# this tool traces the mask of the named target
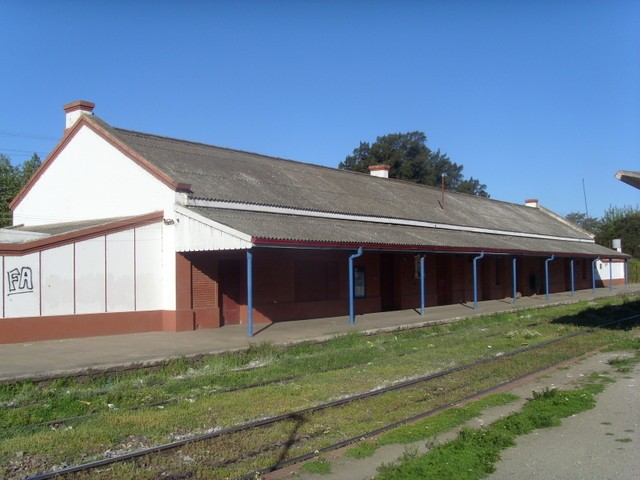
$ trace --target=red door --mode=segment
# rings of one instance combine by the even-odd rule
[[[222,325],[240,324],[240,306],[244,304],[245,291],[243,284],[244,273],[242,269],[243,263],[237,260],[226,260],[220,262],[219,266],[220,280],[220,291],[221,313]]]

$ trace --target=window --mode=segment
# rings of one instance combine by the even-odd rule
[[[366,298],[366,281],[365,268],[362,266],[354,266],[354,298]]]

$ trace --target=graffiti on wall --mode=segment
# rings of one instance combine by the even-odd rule
[[[8,296],[17,294],[30,293],[34,292],[32,269],[29,267],[23,267],[19,268],[15,268],[7,272],[7,285],[8,289],[7,294]]]

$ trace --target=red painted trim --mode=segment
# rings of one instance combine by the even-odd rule
[[[95,109],[95,103],[83,100],[78,100],[67,104],[62,107],[66,114],[78,110],[82,110],[86,111],[91,112]]]
[[[47,157],[40,167],[10,203],[9,207],[13,212],[26,195],[49,167],[83,126],[88,127],[102,138],[128,157],[145,170],[165,184],[175,190],[188,190],[190,185],[179,182],[177,182],[164,172],[132,150],[92,119],[92,115],[81,115],[79,120],[70,128],[64,131],[63,137]]]
[[[39,286],[39,315],[42,316],[42,310],[43,312],[42,303],[42,251],[38,252],[39,272],[39,276],[38,280]]]
[[[143,215],[80,230],[20,244],[0,244],[0,255],[16,256],[20,256],[73,243],[127,230],[137,227],[158,222],[164,218],[164,212],[155,212]]]
[[[137,312],[137,267],[136,263],[137,259],[136,238],[136,227],[133,230],[133,285],[134,301],[133,310]]]
[[[0,324],[0,344],[15,343],[70,338],[158,331],[174,331],[188,329],[188,327],[172,328],[171,322],[165,322],[170,316],[175,316],[176,312],[159,310],[153,311],[100,313],[90,314],[45,316],[36,317],[4,318]]]
[[[367,168],[371,171],[378,171],[382,170],[385,171],[389,171],[391,167],[388,165],[380,164],[376,164],[378,165],[372,165]]]
[[[108,312],[108,276],[107,253],[107,234],[102,238],[104,238],[104,296],[105,304],[104,308],[105,312]]]
[[[75,126],[64,131],[63,137],[58,144],[57,144],[38,169],[16,196],[9,204],[9,208],[13,211],[31,189],[32,187],[49,167],[50,165],[59,154],[63,150],[80,127],[81,121],[78,121]]]
[[[256,246],[291,248],[308,248],[331,249],[352,249],[360,247],[371,250],[377,250],[407,252],[460,253],[478,253],[482,251],[486,253],[516,255],[529,255],[536,256],[555,255],[559,257],[594,258],[594,255],[548,251],[518,250],[504,250],[488,248],[456,247],[432,246],[406,245],[397,245],[365,243],[307,241],[276,239],[269,239],[252,237],[252,243]]]
[[[85,124],[97,134],[148,172],[162,182],[175,190],[181,190],[188,189],[190,185],[177,182],[166,173],[137,153],[116,137],[107,131],[101,126],[95,123],[90,116],[82,116],[81,120],[85,120]]]
[[[4,284],[5,270],[5,258],[3,255],[2,260],[2,280],[1,278],[2,284],[2,317],[4,318],[6,310],[5,303],[5,296],[6,298],[5,291],[6,285]]]
[[[77,291],[76,293],[77,286],[76,277],[77,279],[77,274],[76,251],[76,243],[72,243],[73,253],[73,313],[76,314],[77,312]]]

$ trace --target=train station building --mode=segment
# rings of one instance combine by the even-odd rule
[[[378,166],[368,175],[112,127],[93,114],[94,103],[78,101],[65,105],[66,127],[63,137],[12,204],[14,227],[0,229],[0,256],[3,280],[0,284],[0,343],[137,332],[194,330],[243,323],[252,334],[253,324],[344,315],[351,322],[364,313],[410,309],[427,316],[429,306],[537,295],[625,284],[627,254],[597,245],[591,235],[530,199],[521,205],[452,192],[389,178],[387,166]]]

